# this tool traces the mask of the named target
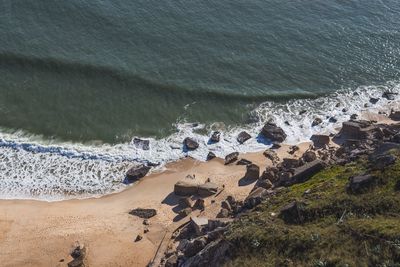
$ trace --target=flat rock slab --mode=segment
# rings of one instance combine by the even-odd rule
[[[136,216],[141,218],[148,219],[155,216],[157,213],[155,209],[148,209],[138,208],[130,211],[129,214]]]
[[[296,168],[293,176],[291,177],[290,182],[292,184],[299,183],[303,183],[322,170],[326,167],[326,165],[323,161],[319,160],[314,160],[314,161],[307,163],[300,167]]]

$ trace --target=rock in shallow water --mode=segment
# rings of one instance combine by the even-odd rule
[[[240,144],[242,144],[251,138],[251,135],[244,131],[242,132],[238,135],[237,140]]]
[[[266,138],[272,141],[281,142],[283,142],[286,138],[287,136],[283,129],[277,126],[273,123],[266,123],[262,129],[261,134]]]
[[[196,141],[191,138],[188,137],[184,139],[183,143],[185,147],[189,150],[194,150],[198,148],[199,146],[199,145]]]

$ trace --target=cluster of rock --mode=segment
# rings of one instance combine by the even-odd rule
[[[334,164],[344,164],[356,160],[361,156],[369,158],[370,170],[382,170],[396,161],[396,157],[387,152],[394,148],[400,149],[400,124],[381,124],[371,121],[353,119],[344,123],[339,133],[335,136],[321,135],[315,135],[311,138],[313,145],[298,158],[286,158],[280,159],[275,151],[276,146],[265,151],[264,156],[273,163],[260,173],[260,167],[242,158],[237,164],[246,165],[246,173],[244,178],[256,184],[244,201],[236,201],[233,196],[229,196],[221,202],[221,208],[215,220],[203,219],[192,219],[191,223],[175,237],[179,244],[177,248],[166,253],[164,266],[203,266],[208,265],[215,266],[221,264],[229,256],[230,246],[224,239],[223,235],[228,223],[232,220],[283,190],[287,187],[299,183],[303,183],[328,166]],[[305,205],[302,201],[293,201],[281,209],[278,216],[287,223],[298,224],[304,223],[307,217],[304,213]],[[348,194],[359,194],[364,192],[379,183],[376,177],[367,171],[365,174],[348,178],[347,190]],[[283,131],[277,129],[275,125],[266,125],[264,135],[278,142],[283,141],[286,136]],[[237,161],[239,154],[235,152],[226,156],[224,164],[229,164]],[[392,112],[391,118],[400,120],[400,112]],[[289,154],[293,154],[298,151],[298,147],[294,146],[290,148]],[[335,142],[337,146],[330,146],[331,139]],[[400,190],[400,181],[394,186]],[[193,189],[193,194],[198,189]],[[215,229],[214,225],[219,225]]]

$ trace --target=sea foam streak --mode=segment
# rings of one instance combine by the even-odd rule
[[[19,134],[0,133],[0,199],[26,199],[57,200],[98,196],[122,190],[125,186],[122,182],[126,170],[132,165],[151,162],[160,164],[156,169],[162,168],[166,163],[190,156],[199,160],[204,160],[209,151],[213,151],[217,156],[223,157],[232,151],[251,152],[263,150],[269,146],[268,141],[258,136],[261,128],[265,122],[272,119],[285,130],[288,135],[286,142],[292,144],[309,140],[312,134],[319,133],[330,134],[353,114],[359,114],[365,111],[376,113],[380,111],[390,112],[390,108],[398,108],[400,96],[396,94],[394,102],[380,97],[384,91],[390,91],[394,93],[400,93],[400,83],[388,83],[384,86],[359,87],[354,91],[349,90],[316,99],[293,100],[283,104],[268,102],[263,103],[253,112],[258,122],[241,127],[233,127],[229,129],[224,129],[220,143],[208,144],[208,136],[195,133],[206,126],[189,123],[177,123],[177,133],[160,140],[150,139],[150,150],[143,150],[136,147],[134,143],[114,145],[103,145],[99,146],[67,143],[59,143],[55,145],[35,137]],[[189,136],[197,140],[200,145],[199,149],[188,152],[183,150],[182,140]],[[236,140],[238,133],[245,130],[254,137],[241,146]],[[323,118],[323,123],[315,127],[310,126],[315,117]],[[371,97],[381,98],[376,104],[365,107]],[[335,117],[336,123],[329,122],[329,117]],[[306,112],[299,116],[300,111]]]

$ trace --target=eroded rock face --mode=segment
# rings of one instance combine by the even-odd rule
[[[272,141],[281,142],[283,142],[286,138],[287,136],[283,129],[279,127],[272,123],[266,123],[262,129],[261,134],[266,138]]]
[[[235,162],[238,158],[239,154],[238,152],[234,152],[229,154],[225,157],[225,165]]]
[[[198,148],[199,146],[199,144],[193,139],[188,137],[184,139],[183,143],[185,147],[189,150],[194,150]]]
[[[304,203],[296,201],[290,203],[281,209],[279,216],[279,217],[285,221],[285,223],[296,224],[300,224],[304,222]]]
[[[136,216],[141,218],[148,219],[152,217],[156,216],[157,212],[155,209],[148,209],[138,208],[130,211],[129,214]]]
[[[369,175],[363,175],[351,177],[349,180],[349,184],[347,186],[347,190],[351,193],[357,194],[362,193],[375,186],[377,182],[377,178],[375,176],[371,175],[367,174]]]
[[[237,140],[240,144],[242,144],[251,138],[251,135],[244,131],[243,131],[238,135]]]

